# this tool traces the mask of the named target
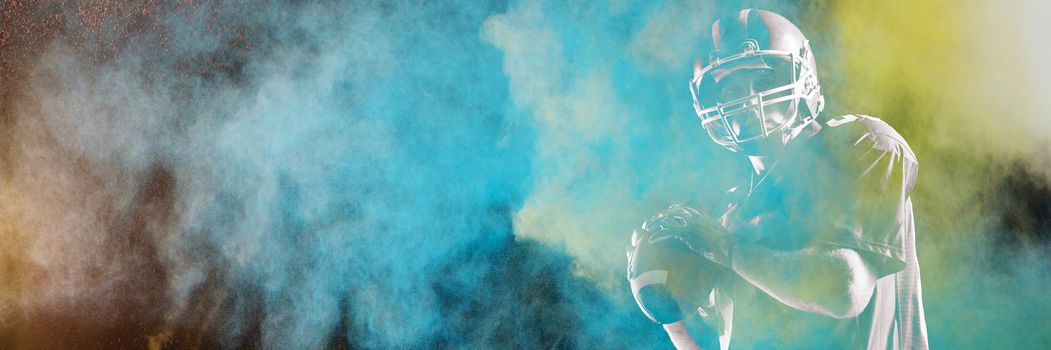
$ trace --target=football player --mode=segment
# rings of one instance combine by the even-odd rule
[[[628,279],[637,303],[646,316],[663,326],[677,348],[697,348],[714,336],[696,331],[695,322],[715,330],[720,348],[927,349],[927,344],[911,197],[917,174],[917,159],[901,135],[880,119],[856,114],[821,119],[824,100],[810,43],[793,23],[773,12],[747,9],[712,24],[714,48],[703,65],[698,59],[690,85],[696,112],[710,139],[752,166],[738,184],[727,191],[727,201],[711,214],[692,207],[674,205],[654,215],[633,233],[628,252]]]

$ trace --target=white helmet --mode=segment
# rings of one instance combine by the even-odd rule
[[[695,63],[694,76],[690,84],[695,110],[710,137],[718,144],[732,151],[744,150],[771,135],[778,135],[781,143],[786,143],[813,121],[823,108],[824,101],[817,78],[815,61],[808,41],[797,27],[780,15],[769,11],[746,9],[740,11],[736,19],[717,20],[711,28],[715,48],[709,55],[707,66],[702,67],[699,58]],[[752,72],[762,72],[762,77],[750,81],[746,87],[747,91],[732,91],[724,77],[741,70]]]

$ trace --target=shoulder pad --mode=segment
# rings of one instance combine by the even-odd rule
[[[853,144],[858,145],[867,139],[872,143],[872,147],[881,151],[897,154],[913,162],[918,163],[915,155],[906,141],[894,128],[879,118],[865,115],[845,115],[828,120],[825,124],[834,129],[853,129],[848,126],[858,129]]]

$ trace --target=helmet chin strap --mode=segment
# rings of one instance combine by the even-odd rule
[[[807,108],[801,108],[797,105],[792,108],[794,109],[793,113],[797,115],[796,118],[800,118],[803,120],[796,126],[782,128],[780,131],[781,137],[781,144],[785,145],[801,136],[805,137],[809,137],[819,132],[822,128],[820,124],[816,122],[816,116]],[[806,111],[806,114],[800,115],[801,110]],[[805,103],[804,101],[800,101],[800,103]]]

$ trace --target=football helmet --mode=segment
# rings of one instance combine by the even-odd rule
[[[711,28],[715,49],[710,52],[706,66],[701,66],[700,58],[695,62],[693,78],[690,83],[695,110],[704,128],[716,143],[732,151],[746,151],[759,147],[758,142],[773,135],[784,145],[814,120],[823,108],[824,102],[817,76],[815,60],[808,41],[800,30],[784,17],[769,11],[747,9],[739,11],[736,17],[717,20]]]

